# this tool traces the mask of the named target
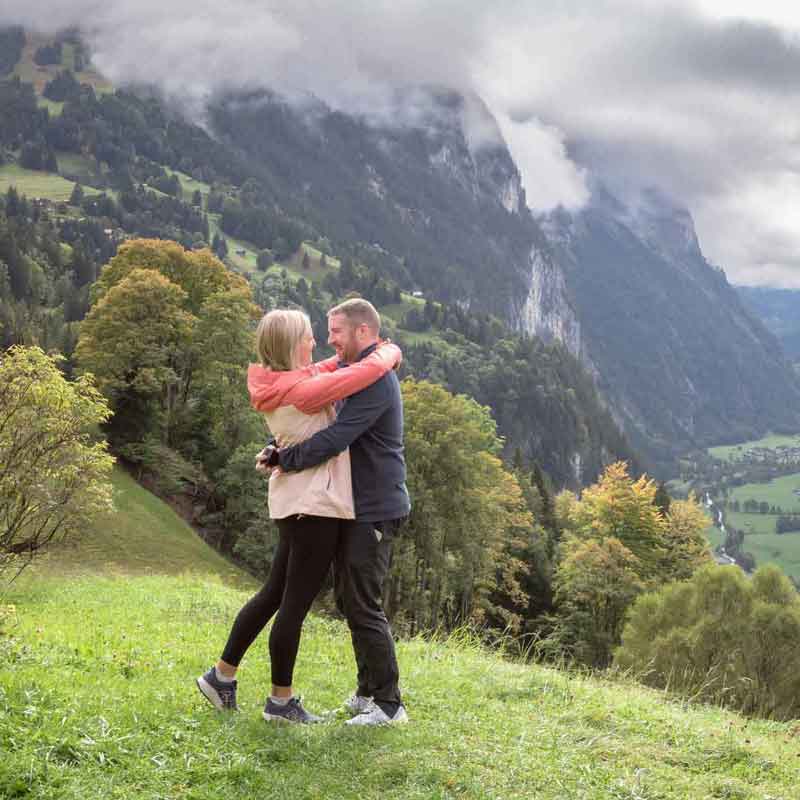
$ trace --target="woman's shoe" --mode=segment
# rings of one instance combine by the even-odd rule
[[[310,713],[303,708],[300,698],[296,697],[292,697],[287,703],[283,705],[276,703],[269,697],[262,713],[263,718],[268,721],[273,721],[297,723],[302,724],[312,724],[322,722],[322,718]]]
[[[236,679],[230,682],[220,681],[216,676],[215,666],[212,666],[205,674],[196,679],[196,683],[201,693],[219,710],[224,710],[238,711],[236,699],[237,684]]]

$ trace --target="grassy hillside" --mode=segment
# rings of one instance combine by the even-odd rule
[[[250,582],[244,574],[203,541],[181,517],[166,504],[136,483],[122,468],[116,467],[113,474],[115,512],[90,528],[80,540],[57,547],[36,568],[37,573],[49,578],[57,574],[79,572],[133,575],[153,573],[177,575],[188,571],[213,576],[237,583]]]
[[[555,670],[512,663],[486,653],[467,640],[432,643],[416,640],[399,643],[404,689],[413,724],[401,729],[349,730],[337,714],[314,728],[270,727],[259,718],[269,675],[264,636],[255,643],[240,672],[242,714],[220,717],[197,693],[192,680],[218,655],[229,623],[246,595],[209,578],[149,576],[123,580],[104,577],[44,581],[27,578],[15,586],[9,599],[16,604],[16,623],[0,641],[6,668],[0,668],[0,797],[297,798],[633,798],[797,798],[798,731],[790,725],[746,720],[715,708],[689,707],[634,685],[568,675]],[[335,708],[351,690],[354,667],[346,628],[338,622],[313,617],[306,625],[296,676],[308,706],[319,711]]]
[[[559,798],[761,798],[796,799],[800,727],[746,719],[716,708],[691,706],[621,679],[613,681],[512,662],[487,652],[465,635],[434,642],[417,639],[398,643],[404,692],[413,724],[399,729],[350,730],[334,710],[323,725],[307,728],[269,726],[259,718],[269,676],[265,633],[257,640],[240,669],[240,715],[220,716],[197,694],[193,679],[217,657],[233,617],[250,592],[231,585],[231,568],[204,545],[172,511],[118,470],[115,474],[117,514],[91,532],[79,549],[56,552],[45,567],[24,574],[0,600],[0,798],[274,798]],[[346,625],[338,621],[312,616],[306,623],[295,679],[310,709],[335,710],[352,689],[354,666]]]
[[[43,198],[58,202],[70,199],[75,183],[55,173],[26,169],[16,164],[7,164],[0,167],[0,193],[4,193],[12,186],[16,188],[18,192],[30,198]],[[96,194],[97,190],[88,187],[84,190],[88,194]]]

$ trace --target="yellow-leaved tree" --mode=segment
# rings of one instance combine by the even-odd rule
[[[696,569],[711,559],[704,535],[707,519],[693,497],[685,501],[673,501],[665,515],[656,503],[657,484],[645,476],[632,478],[624,461],[607,466],[596,484],[585,489],[579,499],[564,493],[557,498],[555,510],[566,530],[554,583],[557,610],[554,641],[582,662],[595,666],[605,666],[610,663],[614,647],[618,645],[629,606],[640,593],[656,586],[690,577]]]
[[[0,355],[0,573],[23,568],[52,542],[80,534],[97,515],[111,510],[112,494],[110,475],[113,463],[105,442],[97,438],[96,429],[110,414],[107,403],[87,376],[68,383],[58,368],[58,360],[35,347],[13,347]]]

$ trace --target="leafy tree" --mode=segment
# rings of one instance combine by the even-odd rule
[[[77,98],[80,94],[80,85],[70,70],[63,70],[44,87],[43,94],[45,97],[55,102],[62,102],[72,98]]]
[[[108,398],[116,414],[111,428],[116,441],[124,430],[123,440],[140,439],[155,426],[167,442],[173,412],[180,393],[184,354],[190,343],[194,318],[184,307],[187,303],[187,292],[158,272],[150,269],[133,269],[107,290],[93,306],[82,324],[75,356],[82,371],[93,373],[101,390]]]
[[[666,515],[670,508],[671,498],[663,481],[659,480],[654,498],[655,505],[661,510],[662,514]]]
[[[79,534],[93,518],[110,509],[112,495],[109,479],[113,461],[104,442],[96,440],[92,430],[109,418],[110,410],[88,376],[67,383],[58,367],[58,359],[47,356],[40,348],[13,347],[0,356],[0,570],[21,569],[52,542]]]
[[[667,581],[688,579],[698,569],[712,560],[705,533],[709,520],[692,494],[689,499],[684,501],[676,500],[671,501],[665,520],[664,541],[666,553],[659,572],[661,579]]]
[[[257,268],[261,271],[265,271],[275,262],[271,251],[267,249],[259,251],[257,255]]]
[[[563,493],[556,499],[555,514],[566,534],[561,547],[561,560],[555,574],[556,628],[553,643],[568,649],[576,658],[594,666],[606,666],[619,639],[628,606],[641,591],[665,582],[687,578],[710,558],[703,533],[707,525],[706,517],[692,496],[688,501],[673,501],[666,517],[654,503],[656,486],[644,476],[632,479],[624,462],[618,462],[607,467],[596,484],[584,490],[580,500]]]
[[[555,635],[560,645],[579,661],[590,666],[605,667],[610,663],[613,649],[619,641],[628,607],[645,586],[639,576],[641,566],[637,557],[617,538],[609,536],[601,540],[591,538],[584,541],[572,540],[568,545],[555,577],[555,598],[559,615],[558,627]]]
[[[34,60],[36,64],[43,66],[60,64],[62,60],[62,44],[59,40],[39,47],[34,54]]]
[[[526,570],[518,555],[533,524],[515,477],[505,470],[498,456],[501,444],[488,409],[463,396],[455,396],[433,383],[408,379],[402,383],[405,407],[408,483],[414,502],[410,520],[397,544],[392,574],[387,587],[387,607],[401,627],[413,631],[497,618],[505,625],[518,630],[526,600],[519,583]]]
[[[70,194],[69,204],[76,207],[81,207],[84,197],[84,192],[81,185],[78,181],[73,188],[71,195]]]
[[[604,539],[614,537],[632,552],[638,560],[638,574],[645,582],[661,579],[660,568],[667,554],[666,528],[665,519],[653,501],[656,490],[654,482],[643,476],[635,480],[630,478],[627,466],[623,461],[608,466],[601,476],[599,482],[583,491],[580,502],[575,505],[572,514],[572,528],[580,538]]]

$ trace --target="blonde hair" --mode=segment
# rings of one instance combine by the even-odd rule
[[[328,311],[328,317],[335,315],[342,315],[346,317],[351,325],[355,328],[362,324],[366,324],[372,333],[377,336],[380,330],[381,324],[380,315],[372,304],[368,301],[362,298],[352,298],[339,304]]]
[[[259,359],[264,367],[282,371],[295,369],[298,365],[295,358],[297,346],[305,335],[312,332],[311,324],[308,316],[303,311],[288,309],[278,309],[269,312],[263,316],[256,331],[256,348]]]

